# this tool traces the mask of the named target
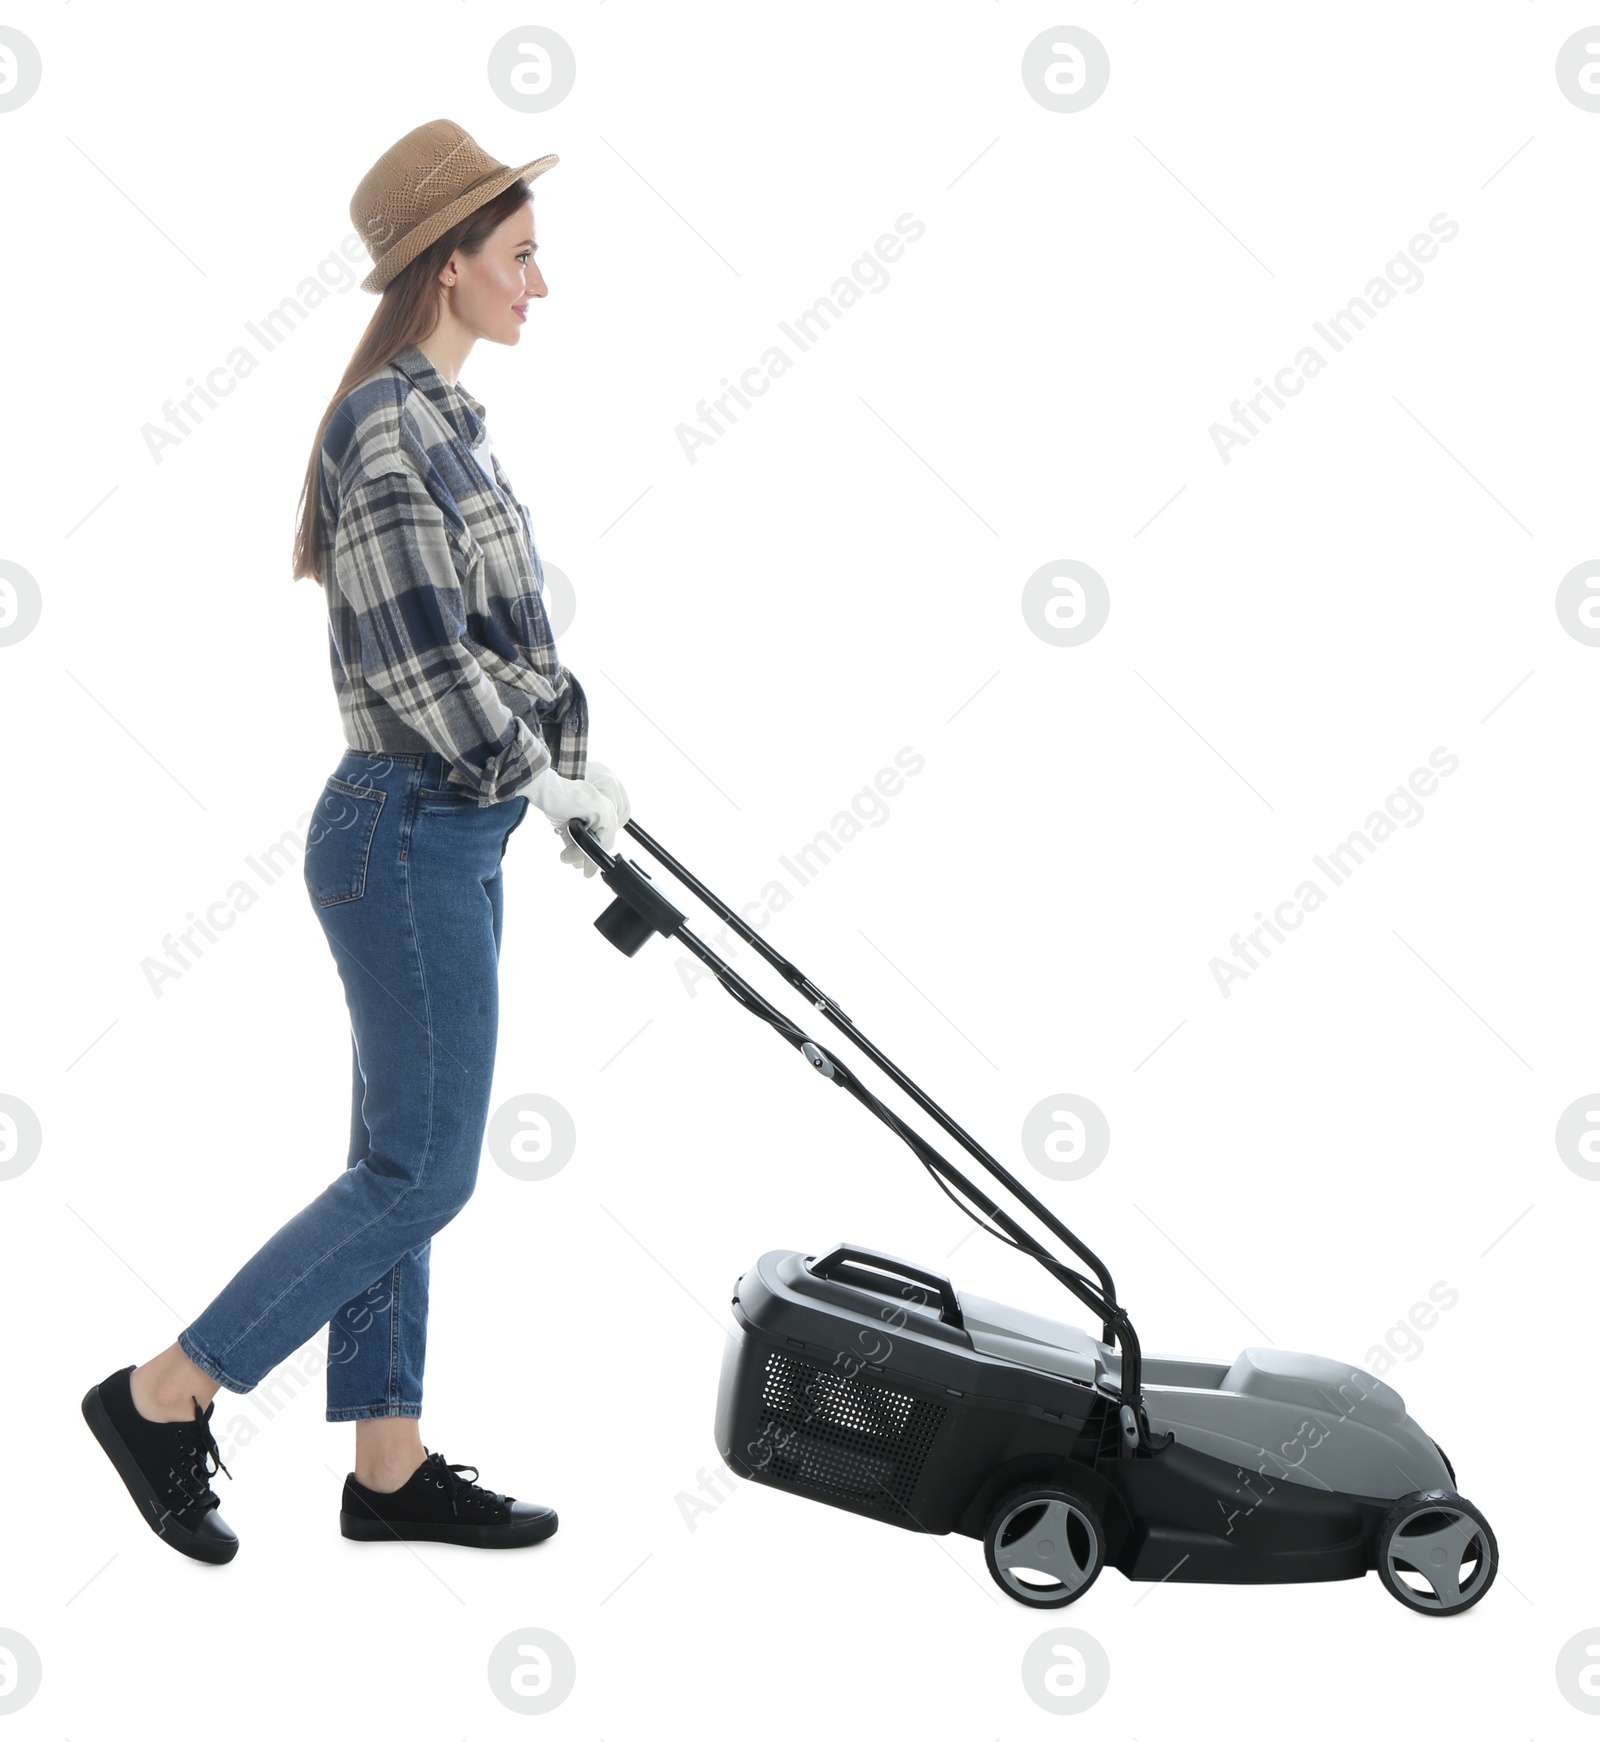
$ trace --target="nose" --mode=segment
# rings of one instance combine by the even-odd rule
[[[543,297],[547,295],[547,287],[536,261],[530,261],[524,271],[525,289],[528,295],[535,297]]]

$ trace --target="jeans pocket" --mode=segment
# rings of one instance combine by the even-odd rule
[[[364,893],[371,844],[387,794],[383,788],[359,785],[330,775],[315,806],[305,849],[304,880],[313,904],[319,908],[360,898]]]
[[[475,810],[479,808],[475,794],[457,786],[447,786],[441,789],[418,788],[416,795],[419,805],[445,811],[460,810]]]

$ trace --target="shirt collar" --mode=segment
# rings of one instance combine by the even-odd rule
[[[459,384],[451,385],[416,344],[405,347],[390,360],[392,365],[412,381],[445,417],[470,448],[477,447],[485,432],[485,407]]]

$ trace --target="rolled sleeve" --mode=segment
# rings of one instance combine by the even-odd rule
[[[535,731],[505,704],[467,637],[465,603],[453,560],[450,530],[442,510],[417,472],[398,461],[394,467],[358,478],[341,502],[333,554],[333,576],[350,609],[337,615],[340,658],[449,763],[448,781],[474,795],[481,808],[516,795],[552,762],[549,749]]]

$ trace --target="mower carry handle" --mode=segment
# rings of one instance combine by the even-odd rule
[[[954,1289],[948,1277],[911,1264],[876,1250],[848,1244],[842,1244],[808,1266],[812,1274],[825,1280],[838,1280],[851,1287],[848,1278],[839,1278],[836,1273],[840,1266],[853,1260],[924,1285],[937,1293],[941,1302],[940,1319],[958,1329],[964,1329],[964,1320]]]

